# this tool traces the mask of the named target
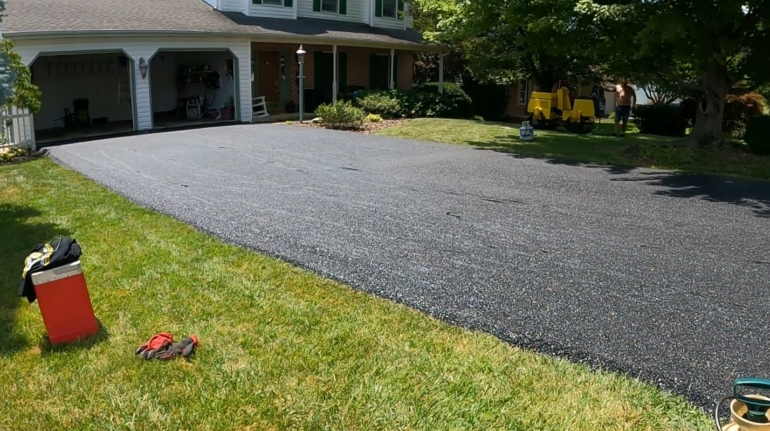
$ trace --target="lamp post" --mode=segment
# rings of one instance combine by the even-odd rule
[[[306,53],[301,45],[299,49],[296,53],[298,58],[299,72],[299,120],[301,124],[303,122],[304,112],[304,69],[303,65],[304,57]]]

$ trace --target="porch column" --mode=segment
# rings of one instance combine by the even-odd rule
[[[443,88],[444,76],[444,57],[443,59],[444,54],[442,50],[439,54],[439,93],[443,93],[444,87]]]
[[[394,70],[395,62],[394,57],[395,59],[395,49],[391,49],[391,53],[389,72],[389,87],[391,90],[395,88],[394,75],[395,71]]]
[[[337,47],[336,43],[333,47],[333,96],[332,94],[333,99],[333,103],[336,103],[337,99],[337,88],[338,74],[337,67],[338,69],[337,60]]]

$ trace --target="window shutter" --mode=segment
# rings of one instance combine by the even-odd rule
[[[378,17],[382,17],[383,15],[383,0],[375,0],[375,16]]]
[[[345,92],[347,85],[347,53],[339,52],[338,55],[338,92]]]
[[[402,0],[398,0],[398,14],[397,18],[400,20],[403,20],[404,18],[404,1]]]
[[[345,15],[346,13],[346,5],[347,1],[345,0],[339,0],[339,4],[338,13],[342,15]]]
[[[393,77],[394,89],[398,89],[398,57],[396,54],[393,58]]]
[[[262,4],[262,0],[252,0],[252,4]]]
[[[319,89],[321,84],[323,81],[323,73],[326,66],[324,63],[323,52],[319,51],[314,51],[314,65],[313,63],[314,71],[314,89]]]
[[[369,89],[376,89],[376,77],[377,79],[376,71],[377,67],[376,60],[377,56],[374,54],[370,54],[369,65]]]
[[[322,11],[321,10],[321,0],[313,0],[313,11],[318,12]]]
[[[293,7],[293,0],[285,0],[283,1],[284,7]]]

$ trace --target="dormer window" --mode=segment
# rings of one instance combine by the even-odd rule
[[[337,13],[338,11],[338,0],[322,0],[321,5],[321,10],[324,12],[330,12]]]
[[[383,13],[383,17],[393,18],[397,18],[398,8],[397,4],[397,0],[382,0]]]
[[[375,6],[375,17],[389,18],[402,20],[404,17],[400,15],[404,10],[404,0],[374,0]]]
[[[317,12],[321,12],[336,13],[341,15],[345,15],[347,7],[346,6],[347,0],[313,0],[313,11]]]

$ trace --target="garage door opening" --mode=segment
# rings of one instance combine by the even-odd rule
[[[153,127],[158,128],[178,127],[237,121],[235,63],[232,53],[224,51],[163,51],[157,52],[150,62],[150,79],[153,121]]]
[[[31,66],[32,82],[40,88],[42,93],[40,112],[34,115],[34,123],[37,142],[41,143],[134,131],[134,121],[132,101],[131,60],[121,52],[102,53],[67,55],[43,55],[36,59]]]

